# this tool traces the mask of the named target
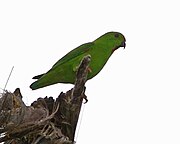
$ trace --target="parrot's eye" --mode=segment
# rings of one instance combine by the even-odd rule
[[[119,34],[117,32],[114,36],[116,37],[114,38],[118,38],[119,36]]]

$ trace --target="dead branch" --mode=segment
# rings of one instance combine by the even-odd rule
[[[74,139],[76,127],[78,120],[83,98],[87,98],[84,93],[85,91],[85,84],[88,72],[88,68],[90,61],[90,55],[84,57],[80,64],[76,76],[75,87],[65,93],[61,92],[61,94],[55,100],[51,97],[39,98],[29,106],[26,106],[22,100],[22,95],[18,87],[13,93],[7,91],[0,96],[0,142],[5,142],[5,144],[25,144],[23,143],[32,144],[42,144],[40,143],[47,144],[74,144]]]

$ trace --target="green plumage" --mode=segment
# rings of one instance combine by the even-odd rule
[[[78,47],[71,51],[54,64],[52,68],[46,73],[33,77],[33,79],[39,79],[32,84],[31,83],[30,88],[34,90],[40,88],[54,84],[59,83],[70,83],[74,84],[76,72],[81,61],[83,57],[87,55],[91,55],[91,61],[89,67],[89,68],[91,72],[89,72],[87,78],[88,80],[92,78],[98,74],[106,63],[109,58],[114,51],[115,50],[120,47],[125,47],[125,38],[121,33],[115,32],[108,32],[92,42],[84,44]]]

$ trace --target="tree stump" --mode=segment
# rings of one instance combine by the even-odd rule
[[[87,77],[88,72],[88,68],[90,61],[90,55],[86,55],[83,59],[80,64],[76,76],[76,80],[73,88],[65,93],[61,92],[59,96],[55,99],[52,97],[39,98],[29,106],[26,106],[22,99],[22,95],[18,87],[13,93],[6,91],[0,95],[0,142],[4,142],[6,144],[72,144],[76,142],[74,142],[75,132],[83,100],[83,98],[86,98],[85,93],[85,85]]]

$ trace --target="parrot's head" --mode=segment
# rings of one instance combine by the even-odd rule
[[[117,49],[121,47],[124,47],[125,50],[126,44],[126,40],[123,34],[122,34],[118,32],[109,32],[107,33],[106,33],[97,39],[96,40],[97,43],[100,43],[106,46],[111,49],[112,54],[116,49]]]

